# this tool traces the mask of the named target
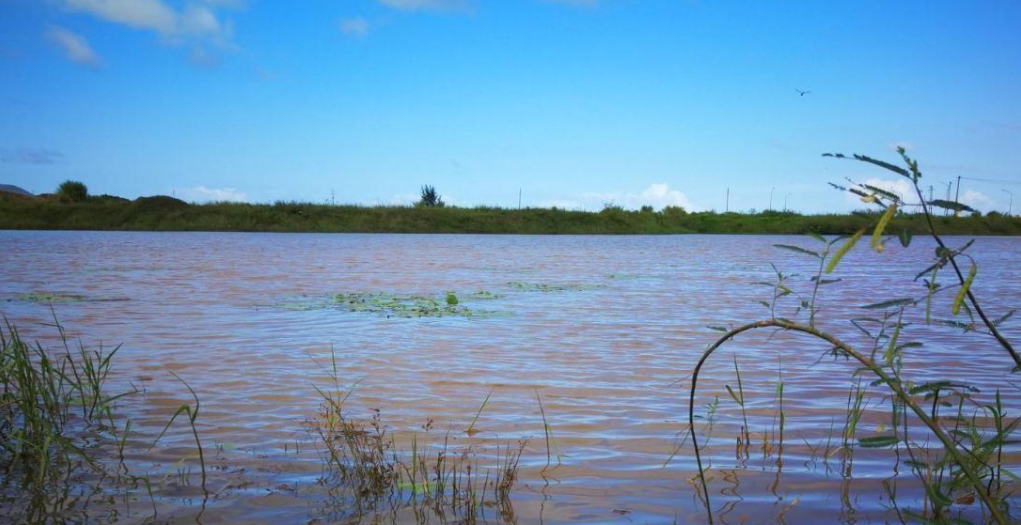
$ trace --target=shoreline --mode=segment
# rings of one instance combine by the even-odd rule
[[[0,198],[0,230],[223,232],[289,233],[564,235],[676,235],[699,234],[748,235],[793,235],[813,233],[825,235],[848,235],[873,224],[880,214],[872,212],[808,215],[791,212],[771,211],[748,213],[688,212],[680,208],[667,208],[661,211],[608,208],[598,212],[542,208],[511,209],[490,207],[461,208],[457,207],[369,206],[298,203],[253,204],[231,203],[191,204],[169,197],[142,197],[133,201],[100,197],[77,203],[48,199],[18,199]],[[1021,236],[1021,218],[989,213],[954,217],[933,216],[937,228],[943,235]],[[916,235],[928,233],[928,226],[923,215],[902,213],[894,216],[887,230],[891,236],[905,231]]]

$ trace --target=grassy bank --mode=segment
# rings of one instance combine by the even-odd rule
[[[688,213],[679,208],[669,208],[664,211],[632,211],[614,208],[593,212],[538,208],[523,209],[439,207],[324,205],[301,203],[256,204],[224,203],[195,205],[168,197],[145,197],[132,201],[94,196],[82,202],[67,202],[54,199],[20,199],[0,197],[0,229],[80,230],[305,232],[557,234],[662,234],[703,233],[850,234],[874,222],[875,213],[803,215],[794,212],[728,213],[703,212]],[[992,235],[1021,235],[1021,219],[995,214],[935,218],[938,227],[945,234]],[[921,233],[927,230],[923,215],[902,213],[893,218],[890,230]]]

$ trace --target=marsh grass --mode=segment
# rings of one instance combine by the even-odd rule
[[[22,516],[28,522],[61,521],[82,511],[92,494],[109,490],[110,486],[121,489],[137,487],[142,479],[130,475],[124,466],[123,452],[129,427],[118,428],[113,409],[116,400],[136,393],[132,390],[114,395],[107,394],[105,385],[118,348],[89,350],[82,344],[72,345],[59,322],[54,324],[61,341],[60,351],[49,351],[42,346],[24,341],[16,328],[6,321],[0,329],[0,479],[0,492],[10,517]],[[96,453],[101,445],[119,443],[120,455],[114,472]]]
[[[374,409],[368,422],[348,417],[345,406],[354,389],[342,389],[335,351],[331,353],[329,373],[331,384],[326,388],[315,386],[320,397],[319,412],[305,423],[306,429],[322,447],[327,474],[322,481],[331,486],[336,508],[346,515],[362,516],[383,514],[403,508],[411,509],[416,515],[427,511],[443,521],[454,519],[461,523],[484,521],[487,514],[495,512],[503,521],[514,522],[511,492],[517,480],[520,459],[526,443],[497,445],[486,454],[472,445],[452,446],[449,433],[438,439],[432,438],[432,420],[419,431],[410,433],[410,450],[399,449],[395,433],[384,424],[380,409]],[[469,427],[469,435],[474,430],[479,415],[490,400],[487,396]]]
[[[138,452],[146,437],[133,432],[132,422],[117,413],[118,403],[139,393],[135,388],[111,394],[107,385],[119,347],[108,350],[102,346],[91,350],[80,341],[72,342],[54,315],[53,327],[59,336],[59,344],[53,349],[25,341],[16,327],[6,321],[0,329],[0,498],[6,518],[16,522],[38,523],[116,520],[137,496],[148,497],[154,517],[157,513],[156,494],[158,489],[148,475],[132,473],[128,457]],[[195,421],[199,401],[195,395],[195,409],[188,413],[193,435],[201,452]],[[203,489],[205,485],[205,463],[200,455]]]
[[[826,443],[823,461],[840,452],[845,518],[854,516],[848,490],[856,449],[889,449],[895,457],[894,470],[906,464],[924,490],[922,499],[905,506],[898,503],[895,481],[883,483],[897,521],[932,524],[985,522],[1005,525],[1012,522],[1010,501],[1020,479],[1005,467],[1004,448],[1018,442],[1012,437],[1021,420],[1007,415],[999,389],[990,402],[974,387],[955,380],[904,377],[904,354],[923,346],[923,341],[911,338],[916,325],[904,320],[907,312],[924,306],[925,325],[932,323],[932,303],[939,298],[952,296],[950,312],[967,318],[942,320],[938,323],[996,341],[1014,372],[1021,370],[1021,358],[998,327],[1014,313],[1010,310],[994,318],[987,314],[970,287],[978,274],[978,262],[967,252],[972,241],[954,249],[946,245],[936,227],[939,222],[929,209],[944,208],[957,214],[974,211],[964,205],[947,201],[925,201],[919,184],[922,175],[917,163],[900,150],[905,168],[864,156],[829,155],[873,164],[907,178],[915,189],[926,231],[937,243],[935,258],[914,279],[923,279],[925,293],[920,297],[897,297],[861,306],[865,313],[849,320],[864,341],[853,345],[817,328],[821,309],[817,302],[825,288],[842,280],[825,277],[834,272],[845,255],[871,230],[870,248],[880,254],[893,238],[906,247],[911,243],[912,231],[906,228],[893,235],[887,233],[907,204],[898,195],[867,184],[833,185],[881,208],[871,226],[859,228],[851,237],[830,239],[812,235],[821,248],[779,244],[775,247],[816,259],[817,272],[810,278],[808,294],[800,298],[792,277],[773,267],[775,281],[759,283],[770,288],[770,299],[760,302],[769,311],[769,318],[728,329],[703,354],[694,369],[689,397],[688,428],[695,428],[695,398],[700,370],[715,351],[742,333],[764,329],[804,335],[823,343],[829,350],[821,357],[857,364],[851,371],[852,385],[848,392],[845,418],[839,446],[832,446],[832,432]],[[882,403],[889,403],[890,423],[880,425],[872,435],[860,437],[859,427],[869,406],[869,388],[887,390]],[[698,494],[706,509],[709,524],[718,513],[712,507],[709,487],[712,480],[703,461],[699,432],[690,432],[698,469]],[[784,414],[783,367],[776,394],[780,430],[764,441],[764,450],[778,441],[777,484],[782,466]],[[728,385],[728,391],[744,415],[744,393],[736,394]],[[937,283],[940,270],[951,272],[950,283]],[[920,441],[922,430],[937,440],[933,447],[928,438]],[[791,297],[799,299],[793,307],[783,305]],[[738,453],[746,438],[738,436]],[[972,510],[975,503],[980,502],[980,511]]]

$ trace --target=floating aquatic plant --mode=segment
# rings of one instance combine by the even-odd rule
[[[519,291],[540,292],[555,292],[584,291],[599,288],[600,286],[596,285],[573,283],[558,284],[515,282],[508,282],[509,286]]]
[[[33,293],[22,294],[13,298],[14,301],[47,304],[63,304],[85,302],[103,302],[126,301],[130,299],[123,297],[92,297],[76,294],[69,294],[49,292],[31,292]],[[9,302],[13,299],[8,299]]]

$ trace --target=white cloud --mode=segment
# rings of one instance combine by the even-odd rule
[[[59,0],[60,4],[70,11],[87,13],[102,20],[140,30],[149,31],[159,34],[165,43],[180,44],[186,41],[206,40],[226,48],[233,47],[230,43],[233,31],[232,24],[228,21],[221,21],[211,7],[193,2],[187,3],[180,11],[161,0]],[[237,2],[211,1],[213,5],[236,5]]]
[[[248,198],[247,194],[234,188],[210,188],[201,185],[197,187],[178,189],[174,191],[183,199],[192,202],[247,202]]]
[[[610,203],[627,208],[638,208],[644,205],[649,205],[656,209],[661,209],[667,206],[681,206],[688,210],[694,209],[686,195],[682,191],[671,189],[667,183],[653,183],[640,193],[603,193],[587,192],[583,194],[585,200],[592,204],[599,206]]]
[[[547,199],[549,200],[544,200],[538,203],[538,207],[543,208],[552,208],[554,207],[569,210],[576,210],[584,208],[581,203],[577,201],[565,199]]]
[[[356,17],[352,18],[344,19],[339,22],[339,28],[342,33],[349,36],[358,37],[362,37],[367,36],[371,28],[369,23],[364,17]]]
[[[409,194],[394,194],[390,201],[390,205],[400,206],[411,205],[419,201],[419,195],[413,194],[407,193]]]
[[[44,33],[45,37],[60,48],[68,59],[76,63],[90,67],[98,67],[102,65],[102,60],[91,47],[85,38],[67,29],[57,26],[51,26]]]
[[[978,210],[989,210],[994,207],[994,203],[993,199],[981,192],[975,190],[965,189],[960,196],[960,202]]]
[[[150,30],[165,34],[170,34],[176,31],[178,15],[174,10],[159,0],[63,0],[63,4],[71,10],[84,11],[104,20],[129,26],[134,28]]]
[[[877,178],[869,178],[862,183],[899,195],[902,201],[912,203],[918,204],[917,197],[911,184],[905,179],[898,179],[894,180]],[[849,192],[845,192],[845,201],[850,204],[860,207],[865,204],[860,197]]]

